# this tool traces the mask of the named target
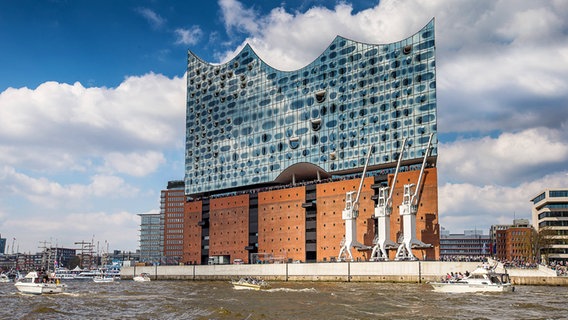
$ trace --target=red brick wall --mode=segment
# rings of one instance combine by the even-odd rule
[[[325,258],[328,262],[331,257],[337,258],[340,248],[340,243],[345,234],[345,223],[342,217],[342,212],[345,208],[345,196],[348,191],[357,191],[360,183],[360,179],[352,179],[322,184],[318,185],[316,190],[317,202],[317,260],[322,262]],[[374,202],[371,198],[374,194],[374,190],[370,188],[374,181],[374,177],[365,178],[359,202],[359,215],[357,219],[357,241],[366,245],[371,246],[375,231],[372,216],[374,212]],[[367,261],[371,251],[360,252],[353,248],[352,253],[354,259],[360,258]]]
[[[209,256],[225,255],[229,255],[232,263],[234,259],[238,258],[248,262],[248,251],[244,249],[248,245],[249,215],[249,194],[240,195],[213,199],[210,200]]]
[[[195,201],[193,202],[186,202],[184,208],[184,246],[182,262],[186,263],[199,264],[201,263],[201,238],[202,230],[201,226],[198,226],[198,222],[201,221],[202,213],[202,201]]]
[[[305,261],[306,250],[305,249],[305,209],[301,206],[305,201],[305,187],[298,187],[294,188],[261,192],[258,196],[258,228],[259,232],[258,241],[259,244],[258,249],[258,253],[270,253],[277,257],[288,259]]]

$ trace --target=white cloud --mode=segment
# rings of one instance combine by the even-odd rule
[[[151,172],[154,172],[161,164],[165,163],[165,158],[162,153],[149,151],[142,154],[134,153],[127,154],[114,152],[105,156],[105,167],[110,168],[112,172],[120,172],[132,175],[133,176],[144,176]]]
[[[530,200],[545,188],[566,187],[566,177],[568,171],[564,170],[546,175],[534,180],[514,186],[508,186],[496,184],[490,184],[479,186],[468,183],[446,183],[439,186],[439,216],[440,224],[452,232],[458,233],[465,229],[481,228],[487,231],[492,224],[511,224],[514,218],[525,218],[531,220],[531,212],[532,204]]]
[[[524,181],[529,181],[554,171],[563,169],[568,161],[568,141],[566,132],[547,128],[534,128],[515,133],[504,133],[496,138],[486,137],[478,139],[462,140],[440,144],[438,165],[444,177],[448,182],[465,181],[479,185],[488,185],[495,184],[499,185],[518,184]]]
[[[137,8],[136,11],[137,12],[149,22],[153,28],[159,28],[163,25],[165,24],[166,20],[152,10],[147,8]]]
[[[123,179],[115,176],[103,175],[95,175],[90,178],[90,183],[86,184],[73,183],[65,185],[44,177],[33,177],[17,171],[13,167],[4,166],[0,172],[0,190],[2,190],[3,196],[18,197],[26,199],[34,204],[43,206],[47,208],[68,207],[84,206],[95,198],[101,198],[110,199],[120,197],[132,198],[140,191],[136,187],[126,184]]]
[[[221,8],[226,31],[230,33],[235,29],[240,32],[245,32],[253,34],[257,33],[259,26],[257,22],[257,13],[252,9],[246,9],[239,1],[233,0],[219,0],[219,4]]]
[[[203,31],[197,26],[194,26],[188,29],[179,28],[175,30],[176,38],[177,36],[176,44],[191,45],[196,44],[203,35]]]
[[[164,76],[151,73],[143,76],[126,78],[117,88],[85,88],[79,82],[72,85],[53,82],[47,82],[32,90],[27,88],[16,89],[10,88],[0,94],[0,134],[3,138],[0,142],[0,164],[18,165],[23,168],[32,168],[37,171],[81,170],[109,154],[123,153],[127,155],[132,153],[145,154],[159,153],[163,149],[179,148],[183,136],[185,123],[185,80],[181,78],[170,79]],[[132,169],[115,165],[115,169],[129,169],[122,172],[129,174]],[[155,165],[146,167],[156,169]]]

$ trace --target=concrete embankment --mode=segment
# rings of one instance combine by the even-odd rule
[[[438,281],[446,273],[472,271],[480,264],[476,262],[450,262],[428,261],[391,261],[387,262],[353,262],[319,263],[260,264],[228,265],[192,265],[170,266],[144,266],[122,267],[121,272],[122,279],[130,279],[141,273],[148,273],[153,280],[226,280],[242,276],[257,276],[270,281],[295,281],[382,282],[423,283],[430,281]],[[543,267],[537,269],[507,269],[514,285],[549,285],[568,286],[568,277],[557,277],[554,271]]]

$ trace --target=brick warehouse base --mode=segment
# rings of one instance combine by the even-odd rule
[[[245,251],[246,247],[255,249],[259,253],[268,254],[283,261],[320,262],[333,261],[339,253],[341,241],[345,233],[345,222],[342,218],[342,211],[345,207],[345,194],[358,188],[361,178],[353,178],[297,186],[293,187],[262,190],[256,192],[212,198],[207,200],[194,200],[185,204],[187,216],[186,225],[188,245],[184,248],[183,263],[196,264],[207,264],[207,256],[228,256],[230,262],[237,258],[251,264],[249,252]],[[439,259],[439,233],[437,193],[437,168],[429,168],[425,170],[416,217],[416,230],[418,239],[433,246],[414,250],[414,255],[421,259],[434,260]],[[376,220],[372,218],[376,204],[377,187],[382,183],[392,183],[393,174],[366,176],[362,189],[357,222],[357,241],[372,248],[376,230]],[[412,170],[399,173],[395,186],[393,196],[393,211],[390,217],[390,239],[395,242],[399,239],[402,233],[402,225],[398,206],[402,201],[404,185],[418,180],[419,171]],[[371,250],[361,251],[353,250],[354,259],[360,261],[369,261]],[[394,259],[395,252],[391,250],[390,259]]]

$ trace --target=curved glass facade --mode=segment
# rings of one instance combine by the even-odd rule
[[[408,138],[403,160],[416,159],[423,157],[431,133],[436,133],[437,114],[436,93],[434,20],[410,38],[388,44],[368,44],[337,37],[323,53],[309,65],[294,71],[280,71],[266,64],[248,45],[233,60],[221,65],[207,64],[189,51],[188,58],[187,85],[186,152],[185,187],[187,195],[197,194],[272,182],[287,168],[295,164],[308,162],[331,174],[353,171],[364,166],[365,156],[371,146],[375,149],[368,166],[383,165],[395,162],[403,139]],[[437,140],[434,134],[432,155],[437,155]]]

